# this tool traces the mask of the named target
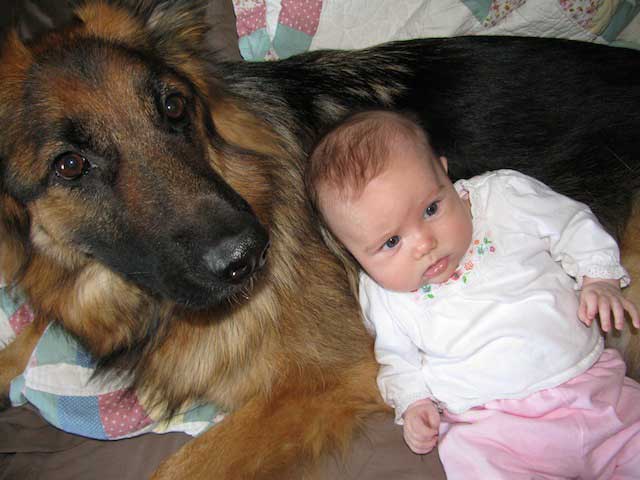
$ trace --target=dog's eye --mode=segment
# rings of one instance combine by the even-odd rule
[[[186,113],[186,99],[181,94],[175,93],[170,95],[165,99],[164,104],[164,108],[165,114],[169,120],[174,121],[179,121],[183,119]]]
[[[83,156],[73,152],[67,152],[57,157],[53,165],[55,173],[66,180],[74,180],[82,176],[88,171],[89,163]]]

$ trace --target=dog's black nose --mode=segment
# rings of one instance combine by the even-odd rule
[[[218,278],[224,281],[235,284],[240,283],[248,278],[265,264],[270,244],[267,234],[263,230],[249,227],[238,234],[226,237],[222,239],[205,253],[204,260],[209,270]]]

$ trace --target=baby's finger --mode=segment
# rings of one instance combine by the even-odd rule
[[[411,439],[413,443],[418,443],[427,441],[432,439],[437,434],[437,430],[431,428],[425,424],[421,423],[406,422],[404,426],[404,431],[405,435]]]
[[[608,300],[604,297],[600,297],[598,304],[598,311],[600,319],[601,326],[603,331],[608,332],[611,330],[611,318],[610,320],[611,312],[611,306]]]
[[[414,445],[422,449],[427,448],[431,449],[430,448],[435,444],[437,440],[437,436],[431,436],[427,438],[414,438],[413,441]]]
[[[578,317],[580,321],[582,321],[585,325],[590,326],[591,324],[591,319],[588,318],[587,311],[587,306],[585,301],[581,300],[578,311]]]
[[[640,329],[640,316],[637,308],[635,304],[627,299],[623,299],[623,305],[625,309],[629,314],[631,321],[633,325],[636,329]]]
[[[591,322],[595,317],[597,313],[598,307],[598,296],[591,292],[583,292],[581,299],[584,304],[585,313],[587,321]]]
[[[423,443],[423,447],[425,451],[425,453],[428,453],[436,446],[438,438],[435,436],[424,444]]]
[[[595,319],[596,315],[598,314],[598,310],[599,306],[598,307],[599,295],[592,293],[587,298],[587,315],[591,320]]]
[[[624,308],[621,299],[617,299],[612,299],[611,306],[611,310],[613,313],[613,317],[614,321],[613,324],[616,330],[623,330],[624,326],[625,317]]]
[[[421,454],[425,454],[431,451],[435,445],[437,441],[437,436],[432,437],[428,439],[420,439],[416,438],[408,432],[405,432],[404,438],[406,443],[414,453]]]
[[[422,455],[427,454],[433,450],[434,445],[429,445],[425,446],[421,445],[412,445],[408,443],[407,443],[411,450],[415,453],[419,455]]]
[[[413,452],[417,454],[422,454],[427,452],[424,452],[422,447],[410,437],[406,435],[405,434],[404,439],[406,443]]]
[[[425,454],[430,452],[435,446],[437,442],[437,437],[425,441],[419,442],[416,446],[416,448],[419,452],[421,454]]]
[[[435,409],[434,409],[428,412],[428,424],[436,433],[438,432],[441,421],[439,412]]]
[[[431,440],[435,437],[437,436],[438,432],[437,430],[431,429],[427,429],[425,430],[421,430],[413,432],[412,431],[413,437],[414,439],[419,442],[426,442]]]

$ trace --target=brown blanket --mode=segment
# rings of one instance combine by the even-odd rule
[[[48,424],[29,407],[11,408],[0,414],[0,480],[137,480],[148,478],[163,459],[192,438],[180,433],[158,434],[148,434],[129,439],[112,441],[101,441],[80,437],[63,432]],[[328,458],[322,466],[317,480],[444,480],[445,476],[436,452],[422,456],[412,454],[402,440],[402,428],[394,425],[390,415],[370,420],[363,436],[356,441],[344,459]]]

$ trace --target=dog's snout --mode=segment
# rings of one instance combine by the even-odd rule
[[[270,246],[270,242],[266,233],[256,229],[248,228],[238,234],[225,237],[206,252],[204,256],[206,265],[212,274],[223,281],[235,284],[241,283],[266,264],[267,254]]]

